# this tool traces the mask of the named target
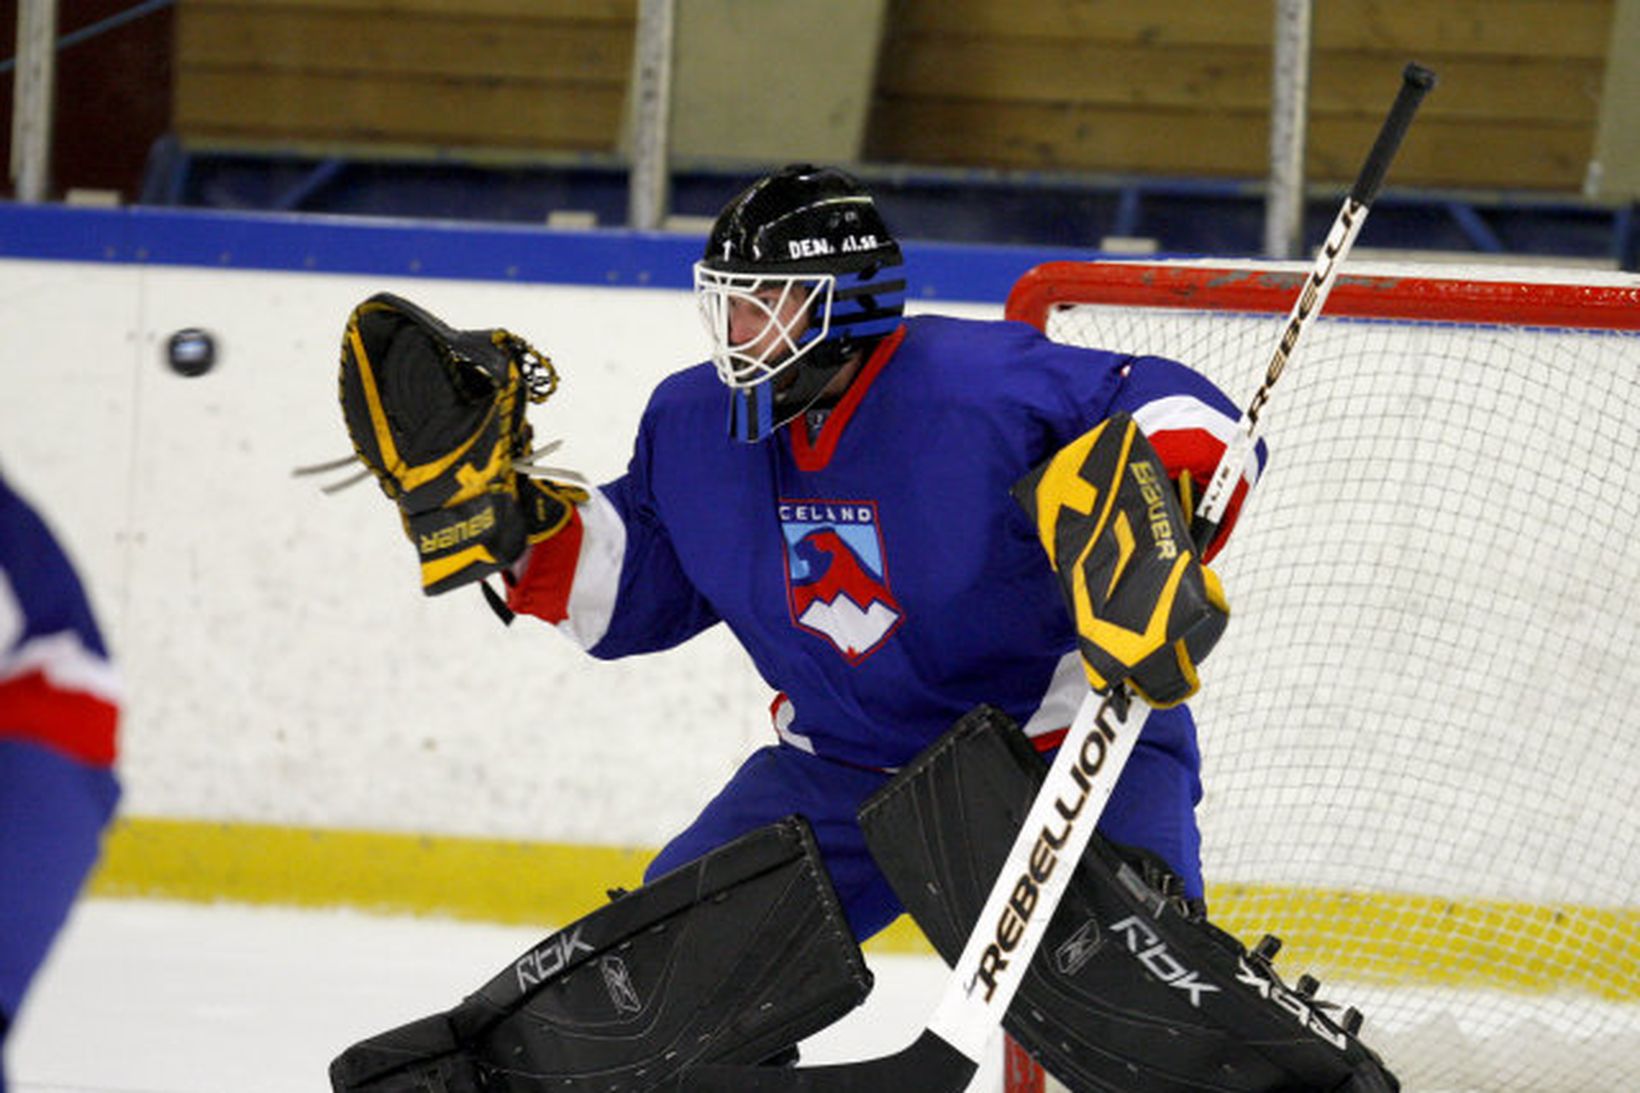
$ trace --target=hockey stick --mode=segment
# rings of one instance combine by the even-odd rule
[[[1151,710],[1118,685],[1107,697],[1090,693],[1082,703],[1011,848],[925,1030],[910,1046],[891,1056],[843,1064],[786,1070],[709,1065],[683,1074],[683,1091],[767,1091],[771,1093],[865,1093],[892,1088],[958,1093],[966,1088],[1019,986]],[[1199,544],[1216,532],[1256,442],[1262,413],[1272,387],[1288,364],[1306,323],[1318,314],[1421,101],[1436,81],[1433,71],[1409,63],[1400,91],[1299,295],[1261,382],[1211,478],[1192,529]]]
[[[1235,481],[1241,477],[1258,438],[1262,411],[1274,386],[1289,362],[1306,322],[1319,313],[1336,279],[1337,271],[1359,234],[1388,169],[1424,96],[1436,85],[1435,72],[1411,62],[1404,68],[1402,87],[1308,275],[1270,359],[1264,379],[1248,405],[1201,498],[1192,529],[1196,543],[1208,542],[1217,530],[1233,494]]]

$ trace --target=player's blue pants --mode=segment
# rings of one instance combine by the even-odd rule
[[[663,848],[645,872],[647,882],[745,833],[795,813],[808,819],[833,884],[857,939],[862,941],[888,926],[904,910],[869,853],[855,814],[864,801],[887,781],[890,776],[829,761],[785,744],[755,751],[693,823]],[[1161,856],[1183,881],[1187,897],[1203,897],[1199,837],[1193,809],[1200,798],[1199,761],[1194,723],[1186,707],[1153,711],[1096,829],[1110,841],[1149,850]]]
[[[34,743],[0,738],[0,1043],[17,1011],[27,986],[43,960],[99,852],[102,832],[114,809],[119,792],[114,773],[105,768],[89,766]],[[6,1084],[0,1071],[0,1093]]]

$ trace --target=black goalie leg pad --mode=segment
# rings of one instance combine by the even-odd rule
[[[674,1087],[684,1068],[705,1063],[755,1064],[768,1060],[857,1007],[871,989],[871,978],[823,868],[807,822],[792,816],[741,838],[610,903],[534,947],[458,1006],[363,1041],[342,1053],[329,1069],[335,1093],[630,1093]]]
[[[1284,985],[1265,961],[1207,921],[1199,906],[1181,899],[1177,879],[1152,855],[1115,847],[1096,833],[1004,1020],[1004,1026],[1046,1069],[1076,1093],[1263,1093],[1309,1091],[1392,1093],[1399,1085],[1370,1050],[1329,1016],[1322,1004]],[[979,706],[864,805],[859,816],[873,854],[908,909],[947,964],[958,958],[1045,774],[1045,765],[1011,719],[996,709]],[[1027,909],[1036,896],[1022,889],[1014,900]]]

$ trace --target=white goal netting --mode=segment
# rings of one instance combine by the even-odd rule
[[[1323,980],[1320,997],[1365,1011],[1363,1035],[1412,1090],[1608,1090],[1637,1087],[1640,1070],[1640,278],[1607,275],[1561,286],[1489,272],[1460,280],[1447,267],[1347,273],[1302,339],[1263,416],[1272,462],[1219,562],[1233,611],[1231,627],[1203,671],[1197,710],[1204,756],[1204,860],[1214,918],[1250,944],[1269,931],[1287,941],[1276,966],[1290,982],[1307,970]],[[1040,319],[1057,340],[1173,357],[1203,370],[1243,405],[1260,383],[1304,272],[1293,268],[1060,263],[1034,270],[1016,290],[1009,314]]]

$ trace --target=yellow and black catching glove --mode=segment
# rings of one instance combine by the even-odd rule
[[[382,292],[357,305],[348,319],[341,350],[339,392],[345,422],[358,458],[373,472],[385,494],[398,504],[406,533],[418,550],[423,590],[431,596],[480,580],[510,565],[530,545],[558,533],[573,516],[572,505],[588,497],[580,488],[520,474],[519,466],[529,459],[532,433],[524,412],[528,403],[542,403],[556,389],[557,375],[551,361],[522,339],[504,330],[457,331],[407,300]]]
[[[1228,621],[1228,605],[1216,574],[1200,562],[1188,529],[1188,520],[1162,462],[1130,416],[1118,413],[1059,451],[1015,485],[1013,493],[1033,521],[1060,583],[1077,632],[1084,668],[1093,688],[1102,692],[1126,682],[1154,707],[1180,704],[1199,688],[1196,666],[1216,644]]]

